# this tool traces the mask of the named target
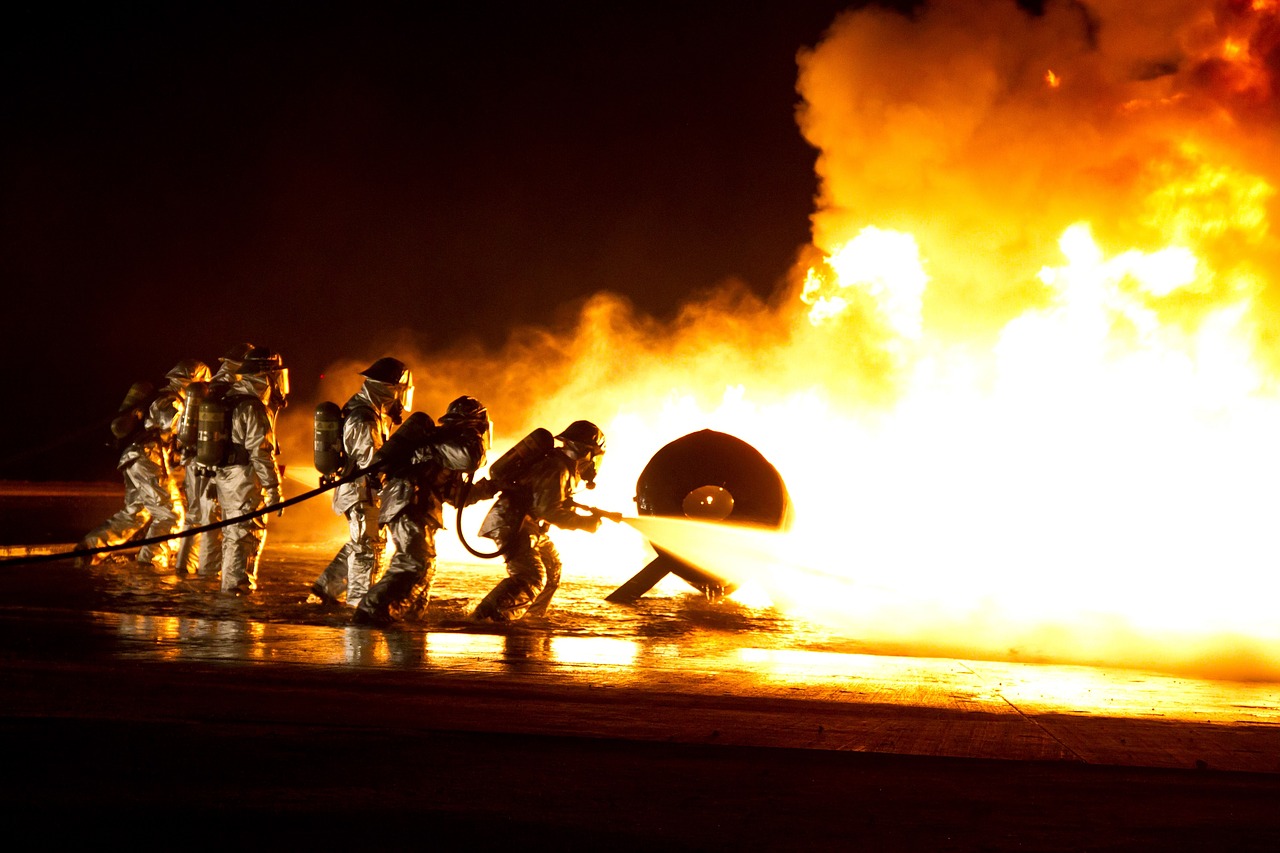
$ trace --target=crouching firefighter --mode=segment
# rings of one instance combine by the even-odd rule
[[[366,378],[361,388],[340,410],[331,402],[320,403],[315,412],[315,463],[323,485],[371,467],[375,455],[386,442],[392,426],[401,424],[404,414],[411,411],[414,387],[412,373],[405,363],[396,358],[383,357],[359,374]],[[335,487],[333,494],[333,510],[347,519],[349,539],[312,585],[307,598],[308,603],[334,603],[345,593],[347,605],[358,606],[368,591],[384,548],[384,536],[378,519],[379,494],[377,477],[373,473]]]
[[[563,443],[556,448],[548,430],[535,430],[508,454],[494,463],[488,478],[476,482],[466,501],[470,503],[499,496],[481,526],[480,535],[494,540],[505,558],[507,574],[480,603],[472,614],[473,619],[512,622],[527,616],[543,617],[561,581],[562,565],[559,553],[548,533],[550,526],[596,532],[603,516],[620,521],[621,515],[579,506],[572,499],[581,482],[593,489],[599,462],[605,451],[605,436],[597,425],[579,419],[554,438]],[[510,465],[499,464],[510,459]]]
[[[289,389],[288,373],[279,354],[269,348],[257,347],[248,353],[223,401],[225,433],[206,436],[206,425],[202,422],[200,442],[216,445],[219,435],[225,435],[225,451],[219,455],[202,445],[197,456],[221,456],[215,471],[216,494],[224,520],[249,514],[262,507],[282,503],[283,495],[275,433],[276,418],[280,410],[286,406]],[[241,595],[256,589],[259,558],[266,534],[266,515],[226,526],[223,537],[221,561],[221,590]],[[216,410],[210,407],[205,410],[211,419]]]
[[[456,500],[465,478],[484,464],[489,442],[490,425],[486,407],[473,397],[463,396],[453,400],[437,426],[428,415],[419,411],[408,418],[374,456],[374,466],[385,474],[378,520],[386,529],[395,550],[386,571],[363,598],[353,614],[354,623],[385,625],[407,616],[425,617],[436,560],[435,534],[443,525],[443,503]]]

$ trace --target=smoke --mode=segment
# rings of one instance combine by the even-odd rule
[[[460,393],[485,401],[495,424],[494,457],[536,426],[558,431],[575,419],[603,426],[610,442],[593,503],[631,513],[635,478],[662,445],[697,429],[720,429],[753,444],[781,473],[795,502],[797,526],[785,541],[786,555],[751,570],[788,579],[769,591],[775,603],[824,621],[844,622],[886,649],[1146,666],[1275,677],[1280,650],[1271,603],[1280,591],[1271,529],[1280,512],[1279,407],[1271,378],[1280,372],[1280,290],[1271,273],[1279,259],[1269,225],[1280,180],[1273,81],[1279,60],[1280,20],[1272,2],[1046,2],[1038,12],[1010,1],[953,2],[919,5],[909,14],[868,6],[839,15],[819,44],[798,54],[799,129],[818,151],[819,187],[810,246],[799,249],[793,275],[767,299],[732,281],[692,296],[669,322],[646,316],[616,293],[600,293],[563,309],[561,321],[545,329],[516,324],[503,346],[427,350],[411,332],[329,366],[320,395],[340,403],[359,387],[358,371],[383,355],[400,356],[416,371],[416,407],[437,416]],[[614,551],[590,562],[625,581],[648,557]]]
[[[868,223],[914,234],[932,279],[922,311],[935,333],[966,336],[996,332],[1012,318],[1051,299],[1034,275],[1054,253],[1054,242],[1074,222],[1088,221],[1104,248],[1153,250],[1173,242],[1194,247],[1213,267],[1194,289],[1155,302],[1159,310],[1200,319],[1216,306],[1244,295],[1256,296],[1256,335],[1275,362],[1274,285],[1263,274],[1274,267],[1277,246],[1267,227],[1277,184],[1275,75],[1277,20],[1274,3],[1196,3],[1048,2],[1039,15],[1010,2],[938,2],[922,5],[910,16],[872,6],[840,15],[820,45],[799,55],[800,128],[820,153],[821,193],[813,220],[814,244],[829,253]]]

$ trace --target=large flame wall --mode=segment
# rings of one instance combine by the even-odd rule
[[[1010,2],[938,2],[905,14],[869,6],[839,16],[819,45],[799,53],[800,130],[817,149],[820,185],[811,245],[800,251],[794,278],[765,302],[735,284],[690,301],[671,324],[638,316],[621,296],[597,294],[559,330],[518,329],[500,353],[474,349],[422,356],[407,338],[363,355],[394,353],[414,362],[421,407],[437,414],[456,393],[473,393],[491,405],[500,451],[531,429],[589,417],[605,426],[610,447],[593,502],[629,511],[636,476],[655,450],[687,432],[710,427],[748,440],[780,469],[796,504],[797,528],[752,550],[768,559],[745,570],[777,605],[893,649],[1204,669],[1247,677],[1280,677],[1280,420],[1276,242],[1269,229],[1280,173],[1273,91],[1280,18],[1272,3],[1047,2],[1039,13]],[[577,548],[596,550],[590,563],[625,580],[642,562],[643,543],[616,529],[593,537],[565,536],[570,564]],[[367,362],[334,364],[326,397],[345,400]]]

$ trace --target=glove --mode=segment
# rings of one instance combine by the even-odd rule
[[[284,499],[282,487],[278,486],[267,491],[266,500],[266,505],[271,506],[283,503]],[[283,515],[284,510],[280,509],[277,513],[278,517]]]
[[[601,517],[594,515],[590,515],[583,518],[581,529],[591,533],[597,532],[601,525]]]

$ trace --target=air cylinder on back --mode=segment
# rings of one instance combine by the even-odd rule
[[[343,427],[341,409],[332,401],[325,401],[317,405],[314,415],[314,466],[321,475],[332,476],[340,471],[344,463],[342,432]]]
[[[227,409],[224,400],[207,397],[201,403],[197,417],[196,462],[201,465],[215,467],[222,465],[227,454],[230,438],[227,426]]]

